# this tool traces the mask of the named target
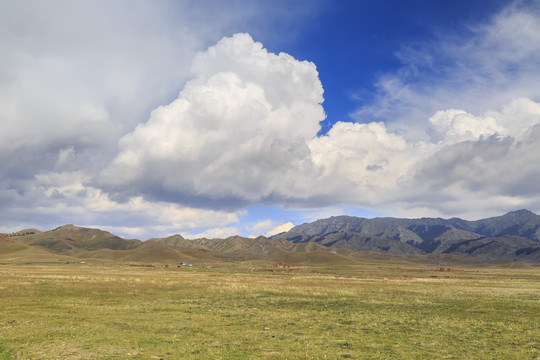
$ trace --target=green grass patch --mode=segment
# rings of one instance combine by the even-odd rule
[[[7,351],[5,348],[0,345],[0,360],[13,360],[16,358],[12,356],[11,352]]]

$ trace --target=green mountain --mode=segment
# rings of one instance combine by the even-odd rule
[[[133,249],[142,243],[138,240],[126,240],[103,230],[79,227],[69,224],[52,230],[43,232],[34,229],[21,231],[11,236],[26,245],[37,246],[51,250],[55,253],[73,256],[82,251],[94,251],[102,249],[121,250]]]
[[[472,256],[482,260],[493,260],[497,259],[516,260],[523,262],[527,262],[538,263],[540,259],[540,243],[534,241],[530,239],[522,237],[510,235],[500,235],[502,236],[481,238],[474,240],[469,240],[457,243],[443,252],[443,253]]]
[[[31,246],[19,241],[19,237],[8,236],[7,234],[0,234],[0,262],[13,262],[17,263],[24,262],[51,262],[68,261],[71,259],[69,256],[61,255],[40,246]]]
[[[336,216],[296,226],[287,232],[273,237],[285,239],[294,243],[316,242],[329,247],[350,249],[356,251],[370,251],[397,254],[453,254],[469,256],[484,259],[518,260],[531,263],[540,263],[539,239],[540,235],[540,216],[526,210],[519,210],[502,216],[474,221],[468,221],[456,218],[449,219],[435,218],[405,219],[387,217],[370,219],[347,216]]]
[[[298,235],[288,238],[281,238],[297,243],[305,243],[314,242],[329,247],[348,249],[354,251],[363,251],[386,252],[392,254],[419,254],[423,252],[411,245],[407,244],[395,239],[376,236],[367,235],[363,233],[350,231],[335,231],[325,234],[306,236]]]
[[[477,233],[487,237],[506,235],[514,235],[528,238],[536,241],[540,241],[540,216],[533,213],[527,210],[522,209],[517,211],[510,212],[504,215],[475,221],[467,221],[455,218],[448,220],[448,223],[457,228]]]

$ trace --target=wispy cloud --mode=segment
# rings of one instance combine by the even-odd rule
[[[398,72],[381,75],[377,85],[379,90],[375,101],[365,105],[352,114],[355,120],[362,122],[380,119],[385,121],[390,128],[400,132],[409,138],[418,138],[418,134],[427,135],[422,129],[426,119],[436,111],[454,108],[461,109],[474,114],[482,115],[489,110],[497,110],[503,105],[517,98],[525,97],[536,101],[540,100],[540,90],[536,85],[540,78],[538,59],[540,55],[540,11],[537,5],[518,2],[509,6],[484,24],[470,24],[466,32],[439,34],[435,40],[405,45],[396,54],[403,62],[403,66]]]

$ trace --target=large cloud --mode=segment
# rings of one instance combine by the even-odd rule
[[[299,61],[285,53],[271,54],[247,34],[238,34],[223,40],[195,58],[193,69],[195,78],[187,83],[176,100],[153,111],[150,119],[120,140],[120,153],[98,179],[98,184],[113,193],[129,197],[141,193],[149,198],[181,202],[204,207],[223,207],[236,206],[274,199],[294,199],[305,195],[304,180],[312,196],[311,187],[318,177],[318,173],[312,162],[306,141],[314,138],[319,130],[319,122],[326,117],[322,108],[323,92],[314,63]]]
[[[517,207],[528,207],[537,208],[540,188],[536,180],[540,174],[535,164],[540,163],[540,127],[539,104],[527,99],[519,99],[503,107],[501,112],[492,111],[489,115],[483,117],[475,116],[464,111],[451,109],[437,112],[428,121],[433,136],[428,141],[408,141],[403,137],[388,130],[383,123],[336,123],[326,136],[313,139],[310,143],[315,164],[325,169],[328,178],[346,178],[355,184],[352,188],[342,189],[335,195],[342,198],[346,195],[351,203],[373,206],[407,214],[431,214],[480,216],[486,211],[495,213]]]
[[[494,209],[499,212],[512,208],[528,208],[539,209],[540,187],[538,183],[540,171],[536,165],[540,163],[540,117],[537,123],[522,134],[515,136],[504,136],[500,134],[482,136],[476,140],[465,140],[441,147],[437,147],[436,151],[424,161],[420,162],[410,182],[410,188],[422,184],[421,191],[415,190],[410,193],[422,198],[426,203],[430,200],[444,197],[445,201],[430,206],[444,213],[467,213],[472,215],[481,213],[487,209]]]
[[[41,173],[79,170],[93,174],[110,159],[119,138],[126,128],[132,128],[143,113],[172,93],[188,73],[180,70],[183,64],[187,66],[199,47],[211,38],[212,28],[218,29],[219,25],[207,26],[206,36],[189,36],[189,13],[183,12],[180,3],[176,8],[175,27],[163,24],[163,20],[171,16],[171,3],[162,2],[158,7],[144,2],[87,2],[51,1],[46,4],[40,1],[0,2],[0,102],[0,163],[3,169],[0,175],[0,196],[5,207],[34,200],[37,193],[26,199],[36,186],[35,179]]]
[[[83,225],[116,226],[125,234],[136,233],[143,237],[168,233],[172,229],[181,232],[199,231],[208,226],[225,226],[224,218],[228,223],[238,221],[242,211],[225,212],[195,209],[172,203],[143,201],[145,206],[140,206],[138,194],[118,204],[88,181],[116,156],[118,140],[147,118],[151,110],[173,98],[191,75],[190,66],[196,53],[214,43],[225,34],[241,29],[260,32],[279,18],[284,31],[290,30],[294,18],[315,15],[317,6],[308,14],[299,6],[291,7],[284,3],[270,5],[262,2],[230,2],[225,7],[221,1],[210,0],[199,4],[191,1],[77,1],[54,0],[47,3],[31,0],[22,2],[0,1],[0,169],[0,217],[4,231],[14,231],[23,227],[51,228],[67,222]],[[161,217],[168,209],[178,209],[177,215]],[[279,30],[272,36],[281,37]]]
[[[232,223],[237,223],[246,214],[243,210],[228,212],[192,208],[168,202],[156,201],[150,202],[139,196],[131,197],[128,201],[120,203],[113,200],[101,190],[88,185],[88,176],[81,171],[71,171],[58,172],[53,171],[39,174],[29,185],[26,194],[22,195],[13,190],[2,192],[2,202],[10,204],[10,208],[0,207],[0,216],[3,220],[0,231],[15,231],[30,226],[46,230],[51,229],[68,221],[80,225],[99,227],[119,235],[144,239],[176,233],[187,235],[192,232],[199,232],[203,229],[227,226]]]
[[[287,206],[313,207],[322,205],[349,204],[405,215],[415,214],[482,216],[517,207],[538,208],[536,183],[537,171],[529,165],[540,162],[537,148],[540,104],[528,98],[516,98],[480,114],[449,108],[432,112],[429,116],[412,121],[413,127],[421,124],[423,136],[412,137],[393,122],[337,123],[324,135],[318,136],[319,122],[324,119],[322,88],[314,64],[298,61],[286,54],[271,54],[245,33],[224,39],[195,58],[193,66],[194,79],[188,82],[175,101],[153,111],[149,120],[121,139],[119,154],[95,182],[119,200],[142,194],[146,199],[177,202],[203,208],[237,208],[256,203],[275,203]]]

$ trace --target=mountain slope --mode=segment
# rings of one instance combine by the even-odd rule
[[[102,249],[121,250],[125,250],[134,248],[140,245],[142,241],[136,240],[127,240],[98,229],[87,228],[70,225],[66,225],[56,229],[44,232],[38,231],[22,231],[26,235],[16,236],[17,240],[31,246],[40,246],[51,250],[56,253],[70,255],[74,255],[81,251],[94,251]]]
[[[184,252],[197,250],[200,251],[205,251],[216,259],[223,258],[262,259],[291,263],[321,262],[319,263],[342,262],[353,262],[356,261],[352,258],[332,250],[325,246],[316,243],[296,244],[283,239],[272,239],[262,236],[255,238],[249,238],[238,236],[233,236],[223,239],[209,239],[203,238],[191,240],[186,240],[177,235],[172,237],[161,239],[152,239],[153,242],[157,242],[169,245]]]
[[[367,235],[363,233],[358,233],[350,231],[336,231],[325,234],[308,236],[309,235],[298,235],[288,238],[283,238],[295,243],[315,242],[328,247],[341,248],[348,249],[354,251],[363,251],[386,252],[393,254],[419,254],[424,252],[412,246],[395,239]]]
[[[528,263],[540,263],[540,244],[530,239],[522,237],[510,235],[503,235],[495,237],[489,237],[465,241],[456,244],[442,253],[447,253],[472,256],[484,260],[491,260],[495,259],[512,261],[517,260]]]
[[[145,243],[156,243],[167,246],[172,249],[177,250],[191,258],[204,259],[214,260],[218,258],[214,253],[205,247],[197,244],[191,240],[184,239],[181,235],[176,234],[165,238],[153,238],[146,241]]]
[[[21,242],[16,240],[16,238],[10,237],[4,234],[0,234],[0,256],[14,253],[27,249],[29,246]]]
[[[49,262],[68,261],[73,259],[69,257],[57,254],[47,249],[37,246],[33,246],[27,245],[18,240],[19,236],[12,236],[10,237],[5,234],[0,234],[0,262]]]
[[[520,210],[497,217],[474,221],[468,221],[460,219],[423,218],[418,219],[380,218],[369,219],[346,216],[338,216],[319,220],[297,226],[285,233],[274,236],[296,243],[312,241],[334,248],[345,248],[356,251],[371,251],[395,254],[453,254],[471,256],[483,259],[519,259],[529,262],[540,262],[537,256],[536,247],[540,232],[540,216],[526,210]]]
[[[467,221],[455,218],[448,220],[448,223],[457,228],[477,233],[487,237],[491,237],[505,235],[514,235],[528,238],[533,240],[540,241],[540,216],[533,213],[527,210],[517,210],[501,216],[474,221]]]
[[[85,251],[78,254],[79,257],[84,258],[105,259],[130,262],[151,263],[174,264],[178,264],[183,261],[193,261],[195,258],[185,253],[164,244],[152,241],[147,241],[134,248],[125,250],[115,250],[104,248],[94,251]]]
[[[443,219],[434,219],[430,218],[414,219],[381,218],[369,219],[346,216],[337,216],[294,227],[286,233],[275,236],[294,242],[316,241],[327,246],[346,248],[357,251],[365,251],[388,252],[396,254],[403,253],[407,254],[441,252],[453,243],[483,237],[481,235],[447,225]]]

